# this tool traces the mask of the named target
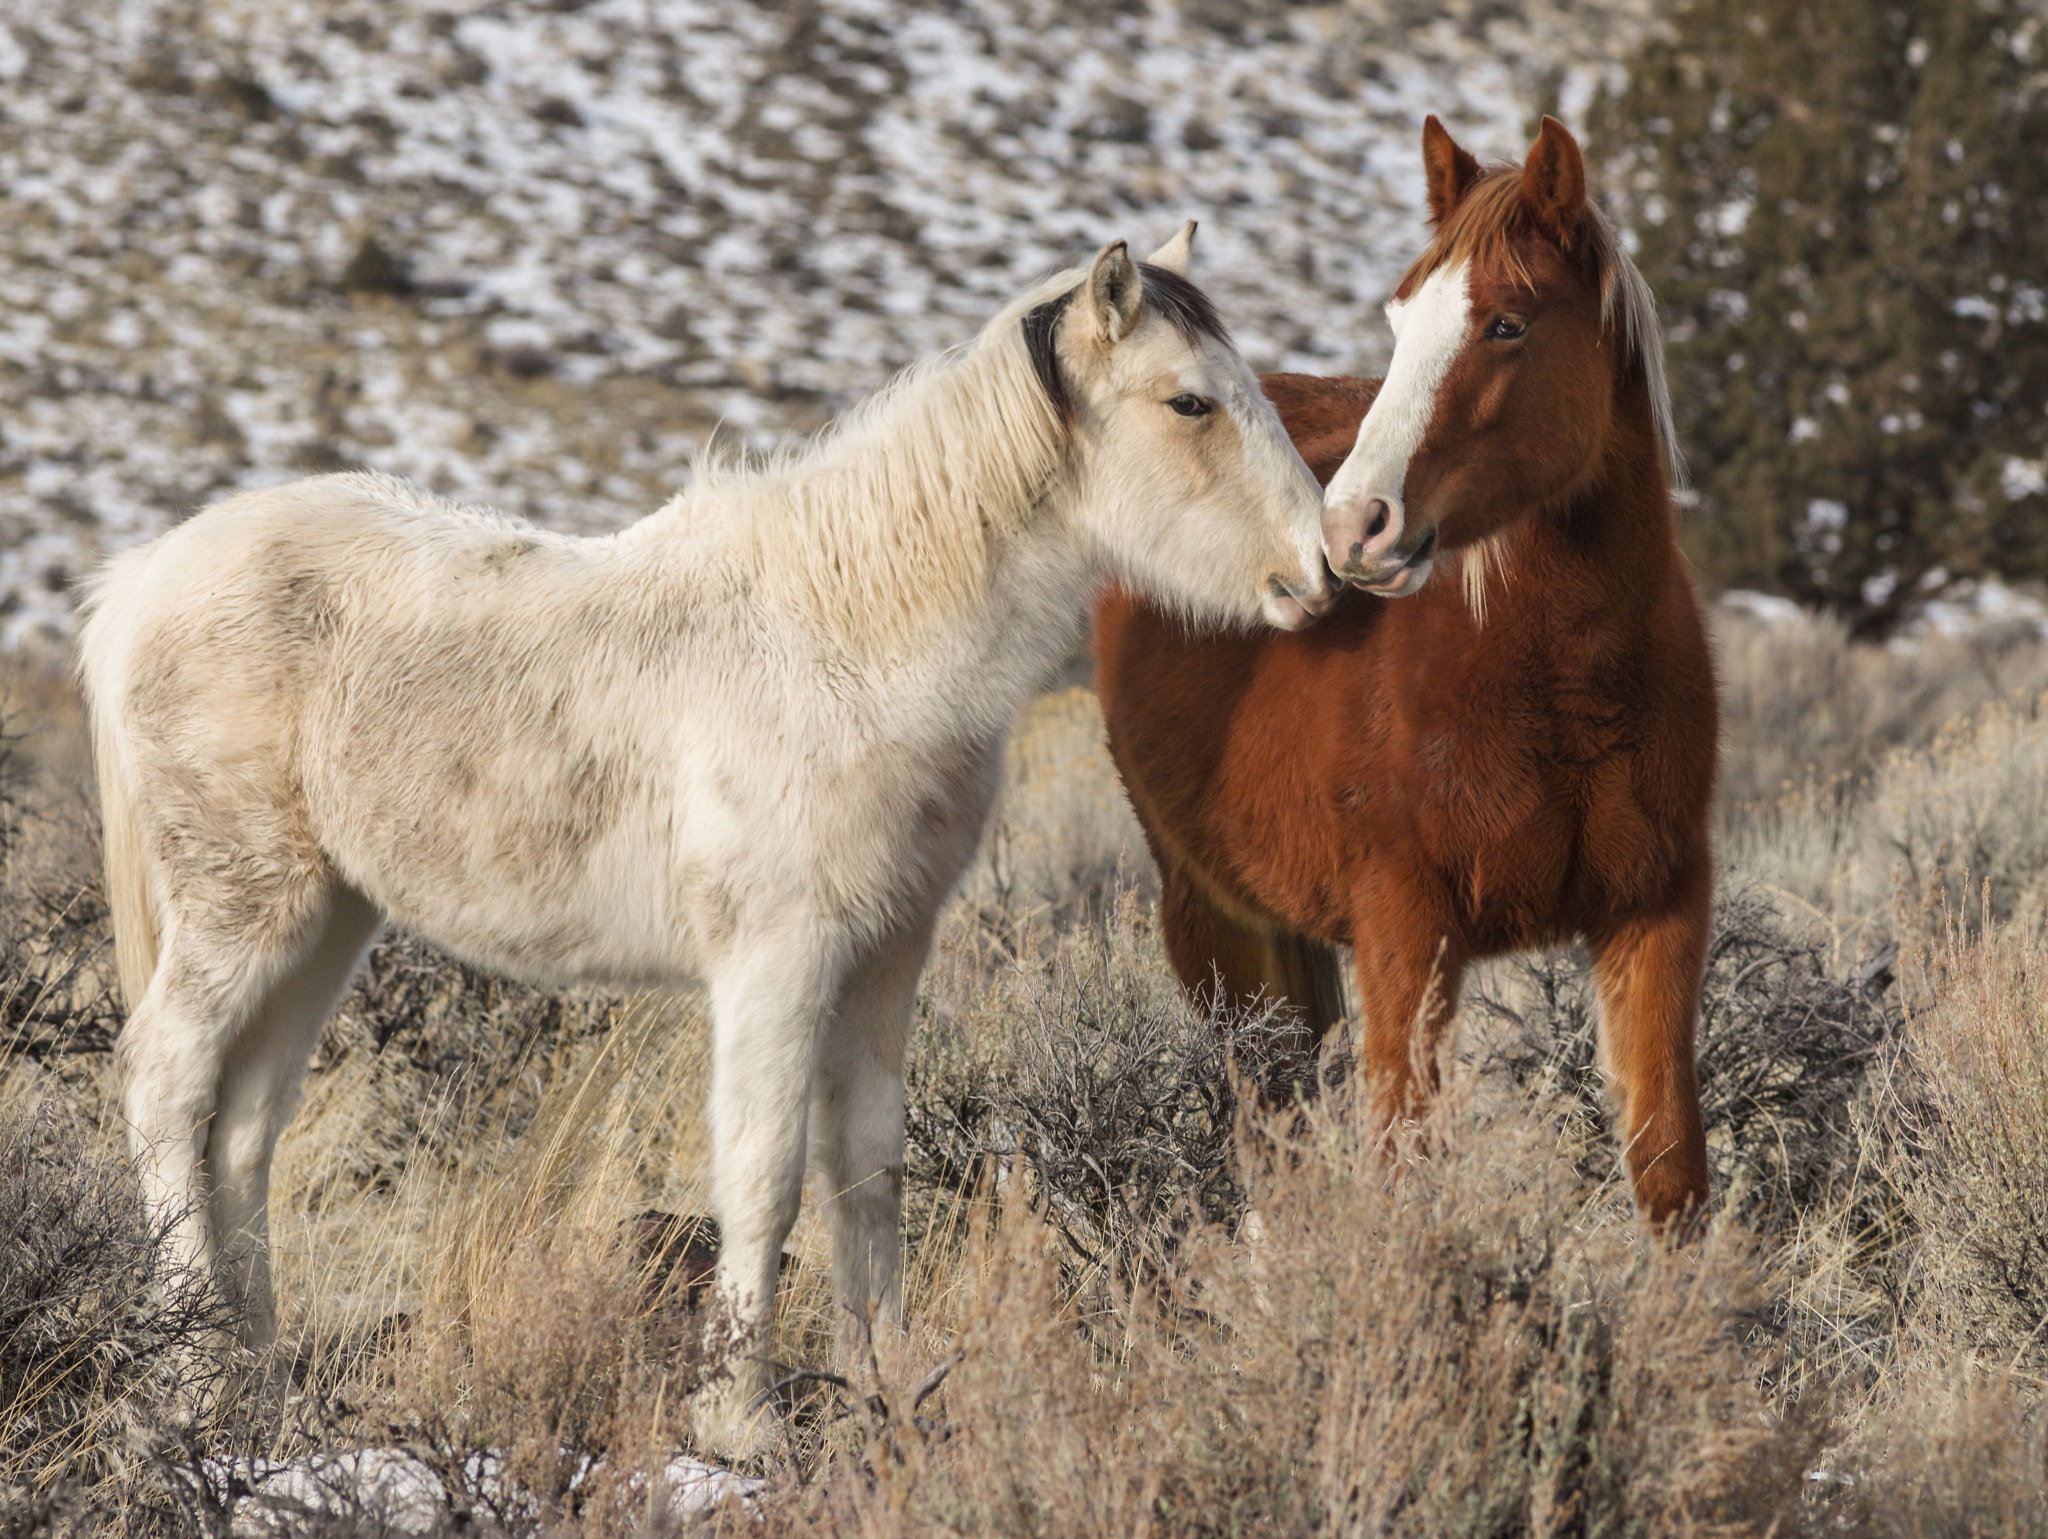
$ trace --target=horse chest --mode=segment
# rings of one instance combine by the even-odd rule
[[[1468,696],[1463,709],[1440,717],[1412,755],[1408,791],[1417,810],[1417,832],[1452,902],[1482,938],[1515,947],[1584,927],[1601,913],[1632,904],[1666,877],[1664,845],[1636,791],[1635,748],[1641,728],[1627,702],[1573,680],[1572,684]]]

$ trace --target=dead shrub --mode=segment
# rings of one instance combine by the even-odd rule
[[[2011,920],[2038,925],[2048,918],[2048,715],[2043,697],[1993,701],[1944,725],[1926,742],[1889,751],[1855,796],[1840,796],[1823,784],[1802,785],[1750,818],[1740,839],[1731,839],[1735,863],[1753,880],[1765,881],[1807,910],[1816,929],[1835,935],[1903,936],[1928,915],[1961,914],[1973,925]]]
[[[107,1054],[125,1015],[111,977],[108,920],[96,875],[86,876],[95,853],[93,842],[46,787],[40,786],[21,750],[25,736],[6,715],[0,713],[0,1055],[56,1067],[72,1056]]]
[[[108,924],[97,885],[59,894],[43,888],[20,893],[0,917],[0,1054],[62,1069],[67,1059],[108,1055],[127,1014],[111,978]]]
[[[1903,649],[1852,641],[1840,618],[1814,612],[1770,623],[1722,604],[1713,611],[1713,631],[1720,663],[1723,731],[1722,774],[1723,826],[1740,835],[1759,811],[1787,794],[1814,787],[1836,802],[1859,798],[1890,752],[1925,746],[1948,723],[1994,700],[2030,698],[2048,686],[2048,650],[2026,627],[1982,630],[1963,638],[1929,637]]]
[[[992,947],[987,932],[955,932],[948,941],[952,954],[925,992],[908,1085],[907,1179],[913,1196],[913,1246],[928,1232],[934,1210],[1020,1175],[1024,1199],[1061,1240],[1069,1296],[1085,1291],[1084,1314],[1113,1308],[1115,1294],[1167,1265],[1189,1225],[1236,1226],[1246,1201],[1235,1161],[1233,1055],[1258,1052],[1282,1027],[1271,1012],[1224,1022],[1191,1007],[1161,955],[1153,917],[1127,886],[1102,918],[1056,932],[1028,929],[1016,955]]]
[[[165,1499],[158,1467],[184,1447],[192,1430],[216,1419],[227,1382],[219,1349],[233,1318],[211,1291],[169,1272],[162,1257],[167,1222],[149,1222],[127,1163],[97,1155],[89,1132],[76,1118],[48,1103],[0,1110],[0,1387],[0,1496],[18,1504],[48,1498],[56,1511],[140,1504],[137,1512]]]
[[[1761,1532],[1771,1516],[1798,1511],[1813,1428],[1769,1411],[1743,1344],[1760,1299],[1742,1236],[1724,1227],[1692,1256],[1643,1250],[1602,1193],[1584,1183],[1540,1120],[1449,1106],[1393,1169],[1333,1098],[1256,1139],[1258,1221],[1245,1239],[1212,1225],[1189,1232],[1174,1272],[1149,1285],[1176,1293],[1172,1309],[1139,1287],[1085,1334],[1060,1323],[1066,1284],[1033,1219],[1014,1204],[967,1272],[977,1281],[956,1367],[934,1400],[928,1428],[899,1420],[875,1433],[861,1457],[767,1503],[769,1532],[1069,1534],[1119,1533],[1460,1535]]]
[[[1914,1270],[1917,1323],[1994,1373],[2021,1374],[2039,1388],[2048,1388],[2048,1003],[2048,943],[2036,929],[2011,926],[1973,937],[1955,923],[1929,962],[1932,1005],[1911,1022],[1911,1095],[1900,1100],[1903,1128],[1895,1174],[1922,1239]]]
[[[397,931],[381,938],[371,951],[341,1005],[316,1063],[323,1067],[347,1053],[368,1049],[423,1097],[457,1095],[461,1104],[492,1102],[530,1073],[536,1056],[612,1030],[620,1021],[625,1002],[611,996],[550,992],[488,974],[456,960],[411,932]],[[523,1125],[515,1108],[501,1108],[514,1114],[509,1133]],[[421,1128],[402,1129],[409,1141]]]
[[[1795,933],[1762,896],[1739,888],[1717,903],[1702,999],[1698,1044],[1702,1108],[1717,1191],[1741,1190],[1748,1220],[1775,1226],[1846,1192],[1862,1155],[1855,1114],[1867,1077],[1899,1037],[1903,1014],[1894,978],[1895,946],[1845,972],[1838,969],[1829,948]],[[1472,997],[1472,1007],[1491,1028],[1478,1055],[1482,1069],[1501,1073],[1518,1088],[1555,1093],[1588,1175],[1607,1173],[1619,1157],[1608,1134],[1611,1104],[1600,1063],[1597,1004],[1590,967],[1581,952],[1518,959]]]
[[[1869,1420],[1858,1439],[1814,1474],[1814,1484],[1825,1496],[1815,1527],[1864,1539],[1978,1539],[1982,1536],[2029,1536],[2048,1533],[2048,1405],[2006,1375],[1956,1373],[1953,1364],[1930,1360],[1914,1365]]]
[[[385,1386],[369,1394],[367,1420],[380,1428],[379,1442],[419,1457],[441,1481],[450,1513],[458,1523],[484,1522],[506,1532],[619,1531],[646,1515],[651,1490],[671,1453],[689,1439],[688,1399],[706,1380],[703,1319],[647,1296],[623,1238],[552,1227],[512,1246],[496,1273],[458,1312],[438,1304],[422,1310],[379,1366]]]

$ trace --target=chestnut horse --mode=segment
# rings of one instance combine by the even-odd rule
[[[1333,945],[1353,947],[1376,1117],[1410,1118],[1436,1086],[1438,1050],[1469,960],[1583,938],[1595,958],[1606,1063],[1624,1104],[1622,1129],[1637,1201],[1660,1230],[1696,1210],[1708,1192],[1693,1040],[1711,905],[1710,816],[1717,746],[1716,687],[1701,609],[1676,541],[1671,496],[1675,459],[1653,299],[1586,191],[1581,153],[1567,131],[1548,117],[1524,167],[1482,168],[1430,117],[1423,149],[1435,236],[1388,306],[1397,344],[1386,380],[1275,375],[1262,381],[1304,457],[1326,485],[1326,543],[1353,587],[1320,626],[1295,634],[1197,630],[1125,590],[1110,590],[1095,610],[1098,674],[1111,748],[1163,874],[1162,918],[1169,954],[1188,989],[1236,1003],[1283,997],[1299,1009],[1309,1053],[1344,1011]],[[1454,564],[1461,582],[1426,584],[1439,559]]]

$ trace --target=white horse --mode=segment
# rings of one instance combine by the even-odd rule
[[[977,846],[1013,714],[1073,645],[1092,588],[1108,574],[1205,620],[1303,625],[1329,603],[1317,487],[1206,300],[1184,277],[1191,224],[1145,265],[1119,244],[1012,303],[965,350],[910,372],[812,449],[756,470],[715,470],[650,518],[614,536],[570,538],[361,473],[318,477],[222,502],[104,568],[89,596],[80,663],[91,709],[119,965],[133,1012],[118,1045],[126,1116],[151,1205],[177,1220],[178,1260],[216,1276],[240,1304],[250,1345],[276,1335],[266,1240],[269,1166],[325,1019],[387,915],[476,965],[548,985],[708,986],[715,1036],[711,1098],[719,1291],[741,1325],[737,1396],[756,1395],[781,1246],[797,1212],[807,1148],[824,1181],[838,1298],[898,1320],[904,1059],[914,997],[938,910]]]

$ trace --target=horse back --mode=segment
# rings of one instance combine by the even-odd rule
[[[1355,445],[1358,428],[1381,387],[1379,378],[1325,377],[1285,373],[1260,375],[1261,386],[1275,406],[1290,437],[1320,483],[1326,487]]]

